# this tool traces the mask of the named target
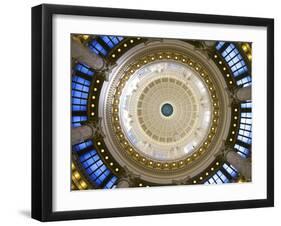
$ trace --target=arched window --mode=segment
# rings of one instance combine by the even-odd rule
[[[252,126],[252,112],[250,112],[251,110],[251,102],[247,102],[245,103],[241,103],[240,123],[237,139],[247,144],[251,144],[252,142],[252,134],[251,130]]]
[[[222,56],[228,64],[232,71],[234,76],[236,77],[239,75],[248,71],[248,69],[243,59],[238,50],[234,45],[232,42],[221,54]]]
[[[87,108],[87,102],[89,91],[90,85],[90,81],[87,80],[78,76],[73,76],[72,79],[72,111],[75,111],[86,112]]]
[[[243,157],[246,158],[250,155],[250,151],[249,148],[243,146],[238,144],[235,144],[234,147],[237,151],[238,154]]]
[[[214,175],[207,180],[204,184],[217,184],[228,183],[229,181],[229,179],[225,176],[227,175],[223,174],[221,170],[218,170]]]
[[[220,169],[211,177],[203,184],[214,184],[229,183],[236,179],[238,176],[238,171],[231,165],[227,163],[224,163]]]
[[[238,154],[245,158],[249,157],[250,155],[250,146],[252,142],[252,101],[249,101],[241,103],[240,124],[237,139],[237,141],[234,147],[237,151]]]
[[[247,76],[238,80],[237,81],[237,85],[240,86],[245,87],[251,85],[251,82],[252,80],[250,76]]]
[[[228,65],[232,72],[232,74],[238,86],[247,86],[251,84],[251,77],[248,71],[248,68],[242,56],[239,51],[236,47],[234,43],[222,42],[217,42],[216,47],[216,48],[219,53],[224,59]]]
[[[87,109],[88,99],[92,77],[94,74],[94,70],[87,66],[87,65],[80,63],[78,63],[73,67],[72,84],[72,127],[76,127],[81,126],[81,122],[83,122],[87,120]]]
[[[106,50],[97,40],[93,40],[89,45],[90,50],[96,53],[96,54],[106,56],[108,52]]]
[[[92,40],[88,45],[91,51],[92,51],[99,55],[106,57],[111,49],[118,45],[124,38],[123,37],[113,36],[99,36]]]
[[[239,130],[237,139],[245,143],[250,144],[251,144],[252,140],[251,123],[252,125],[252,113],[250,112],[241,112],[241,121]]]
[[[76,127],[81,126],[81,122],[87,121],[87,116],[72,116],[72,127]]]
[[[83,142],[79,144],[73,145],[72,149],[77,152],[82,151],[80,150],[84,150],[89,147],[93,146],[93,142],[90,140]]]
[[[225,43],[226,42],[221,41],[217,43],[216,48],[218,50],[220,50]]]
[[[111,36],[101,36],[102,41],[111,49],[120,43],[123,39],[123,37]]]
[[[117,181],[117,177],[116,176],[112,176],[105,186],[104,188],[109,189],[117,187],[115,186],[117,185],[115,185]]]
[[[223,168],[228,174],[229,175],[233,178],[237,178],[238,176],[238,172],[232,165],[225,163],[223,164]]]
[[[80,63],[77,63],[74,69],[77,71],[78,71],[84,74],[89,76],[93,76],[94,75],[94,71],[88,66],[84,64]]]
[[[95,185],[99,187],[112,188],[115,184],[117,180],[117,177],[113,175],[106,165],[105,165],[97,152],[94,148],[93,143],[90,139],[86,141],[79,144],[73,145],[72,150],[76,152],[79,156],[79,160],[82,166],[87,174],[89,178]]]

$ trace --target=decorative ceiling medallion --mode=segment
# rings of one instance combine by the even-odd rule
[[[119,143],[124,151],[136,162],[143,166],[159,170],[176,169],[181,168],[200,158],[211,143],[216,133],[219,119],[219,110],[220,103],[212,80],[207,71],[201,64],[182,54],[174,52],[160,52],[141,57],[128,67],[121,77],[116,88],[112,105],[112,123]]]

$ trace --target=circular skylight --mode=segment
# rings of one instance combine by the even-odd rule
[[[169,103],[164,103],[161,107],[161,112],[163,116],[168,117],[172,116],[174,109],[173,111],[173,106]]]

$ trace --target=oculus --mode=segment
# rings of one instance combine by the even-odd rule
[[[164,103],[161,107],[161,112],[163,116],[168,117],[172,116],[174,110],[173,109],[173,105],[169,103]]]

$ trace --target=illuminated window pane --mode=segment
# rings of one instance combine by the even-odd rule
[[[105,56],[107,55],[107,51],[105,49],[97,40],[93,40],[90,44],[89,46],[90,50],[94,52],[99,55],[101,54],[101,55]]]
[[[78,71],[79,71],[87,75],[92,76],[94,75],[94,71],[91,70],[90,67],[84,64],[80,63],[79,63],[75,66],[75,70]]]
[[[250,153],[249,149],[238,144],[235,144],[234,147],[237,151],[238,154],[243,157],[246,158],[250,155]]]
[[[249,76],[247,76],[239,80],[237,80],[237,85],[240,86],[246,87],[247,86],[251,85],[251,77]]]
[[[235,50],[235,46],[231,43],[222,53],[221,55],[225,58],[226,56],[232,53],[233,54],[232,52]]]
[[[106,45],[111,49],[115,47],[117,45],[118,45],[121,40],[123,40],[123,37],[109,36],[101,36],[101,38]]]
[[[76,98],[72,98],[72,104],[83,105],[87,105],[87,100],[83,99]]]
[[[221,48],[224,44],[226,42],[221,42],[223,41],[219,42],[218,42],[216,46],[217,51],[218,50],[221,49]]]
[[[104,188],[108,189],[113,188],[114,188],[114,186],[117,181],[117,177],[116,176],[112,176],[112,177],[107,183]]]
[[[81,164],[85,170],[92,182],[96,184],[98,186],[100,186],[107,177],[111,176],[111,172],[110,171],[103,162],[95,149],[90,151],[86,151],[88,152],[82,154],[79,158]],[[84,150],[89,147],[93,146],[93,144],[91,140],[73,146],[74,151],[75,150]],[[115,181],[114,177],[111,182],[112,182],[112,186],[114,185]],[[107,185],[110,186],[110,184]]]
[[[218,170],[212,177],[207,180],[208,183],[211,184],[216,184],[229,183],[229,181],[227,177],[220,171],[222,170]]]
[[[91,140],[89,140],[84,142],[83,142],[79,144],[73,145],[73,150],[78,151],[85,149],[88,147],[92,146],[93,144]]]
[[[248,71],[248,68],[242,56],[239,52],[239,51],[232,42],[226,48],[223,52],[222,50],[221,56],[223,57],[230,68],[232,72],[232,74],[235,79],[237,78],[236,82],[238,86],[239,85],[245,87],[251,84],[251,78],[248,74],[248,76],[244,76]],[[219,50],[224,44],[223,42],[218,42],[216,49]],[[243,77],[241,78],[242,75]]]
[[[224,162],[223,167],[227,172],[228,174],[234,178],[236,178],[238,176],[238,172],[237,171],[232,165],[229,165],[225,163]]]
[[[87,80],[78,76],[73,76],[72,79],[72,111],[76,112],[78,111],[82,112],[86,112],[87,108],[87,100],[89,91],[90,81]]]
[[[241,108],[252,108],[252,102],[244,102],[246,103],[241,103]]]
[[[252,103],[250,102],[244,102],[246,103],[241,103],[241,111],[240,125],[238,133],[237,139],[244,143],[249,144],[253,143],[252,142],[252,134],[251,130],[252,126],[252,112],[242,112],[251,109],[252,105]]]
[[[73,116],[72,119],[72,126],[75,127],[81,126],[81,122],[83,122],[87,120],[87,116]]]
[[[236,77],[248,71],[248,69],[241,55],[235,45],[231,43],[222,53],[221,55],[223,56],[226,62],[227,62],[233,73],[234,77]]]

